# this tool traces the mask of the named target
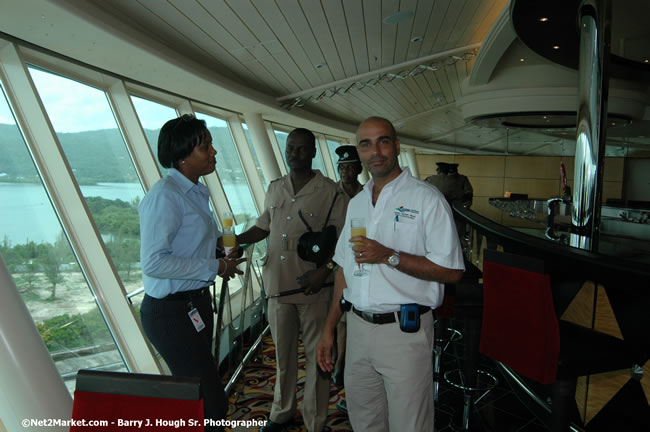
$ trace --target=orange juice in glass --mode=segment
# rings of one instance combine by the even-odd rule
[[[222,238],[224,249],[225,255],[228,255],[233,248],[235,247],[236,243],[236,239],[234,231],[234,221],[233,216],[231,212],[225,212],[223,215],[223,231]]]
[[[224,227],[224,231],[222,235],[224,250],[225,255],[228,255],[232,249],[236,246],[236,238],[233,229]]]
[[[357,236],[366,236],[366,230],[365,226],[363,227],[352,227],[351,230],[351,235],[352,237]],[[362,245],[362,242],[354,242],[355,245]]]
[[[225,212],[223,215],[223,224],[224,228],[232,228],[234,224],[234,221],[233,216],[231,212]]]
[[[362,236],[366,237],[366,223],[364,218],[351,218],[351,237],[358,236]],[[354,276],[365,276],[369,274],[369,272],[366,268],[365,264],[358,263],[358,267],[353,273]],[[362,242],[354,242],[355,245],[359,246],[363,244]]]

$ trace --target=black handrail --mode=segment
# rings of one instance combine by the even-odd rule
[[[455,213],[481,233],[494,240],[508,251],[515,253],[523,253],[544,259],[550,266],[551,271],[562,271],[582,274],[593,280],[605,282],[614,278],[620,279],[623,275],[627,278],[633,278],[646,281],[645,287],[641,286],[639,288],[650,289],[650,271],[640,263],[618,257],[571,247],[548,240],[523,233],[495,222],[465,207],[460,203],[453,203],[453,209]]]

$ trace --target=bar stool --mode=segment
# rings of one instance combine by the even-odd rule
[[[479,341],[481,326],[483,303],[483,289],[480,279],[482,274],[480,270],[470,263],[466,262],[466,270],[464,276],[455,286],[456,301],[454,308],[454,316],[463,322],[463,362],[462,367],[446,371],[443,376],[448,384],[463,391],[463,412],[461,425],[449,424],[452,429],[465,431],[470,430],[470,419],[474,406],[492,390],[498,383],[497,378],[488,372],[478,369],[479,351]]]
[[[435,335],[433,351],[434,357],[434,401],[439,402],[439,388],[441,376],[441,372],[442,356],[452,344],[461,340],[463,336],[460,331],[449,326],[453,313],[453,309],[455,302],[455,285],[450,284],[445,287],[445,292],[442,305],[434,310],[435,320],[434,319]]]

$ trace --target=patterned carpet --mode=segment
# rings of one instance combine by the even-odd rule
[[[245,420],[252,419],[263,420],[268,419],[273,398],[273,390],[275,383],[275,373],[276,369],[274,345],[270,334],[264,338],[263,348],[244,370],[244,377],[238,381],[230,396],[230,408],[228,417],[232,420]],[[352,431],[346,415],[337,409],[336,405],[344,396],[344,391],[332,384],[330,388],[330,399],[327,423],[324,431]],[[299,349],[299,370],[297,387],[298,403],[298,413],[294,423],[286,430],[291,432],[306,431],[300,412],[303,394],[305,371],[305,361],[302,345]],[[242,427],[236,427],[232,431],[257,431],[257,428],[249,429]]]

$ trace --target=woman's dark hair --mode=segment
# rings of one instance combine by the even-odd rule
[[[193,150],[200,142],[207,129],[205,121],[197,119],[194,115],[185,114],[180,117],[167,121],[160,130],[157,147],[158,159],[161,165],[166,168],[178,168],[178,162],[191,154]]]

